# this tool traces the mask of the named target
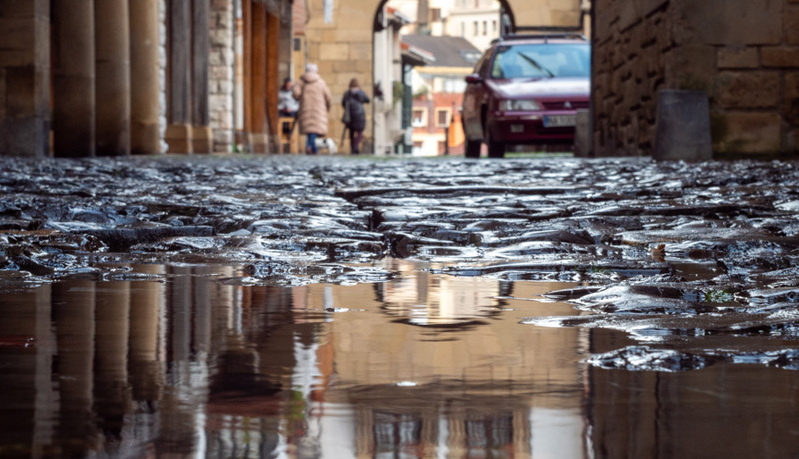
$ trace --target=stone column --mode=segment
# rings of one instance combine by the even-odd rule
[[[0,55],[0,140],[0,155],[29,156],[41,157],[49,155],[50,105],[50,0],[28,0],[24,1],[0,1],[0,35],[3,39]]]
[[[53,35],[53,127],[54,155],[58,157],[83,157],[95,155],[95,88],[94,11],[94,0],[53,0],[52,5]]]
[[[233,130],[233,111],[235,106],[233,102],[234,84],[234,53],[233,32],[234,22],[232,2],[221,0],[211,1],[210,22],[209,79],[209,124],[213,131],[213,138],[214,142],[213,151],[218,152],[230,152],[234,141]]]
[[[251,2],[251,15],[249,19],[250,35],[250,50],[251,54],[249,58],[250,69],[250,86],[249,97],[244,104],[251,104],[248,126],[249,134],[249,142],[253,153],[266,153],[268,148],[267,101],[267,12],[265,5],[258,2]]]
[[[190,31],[191,3],[186,0],[169,0],[168,11],[168,42],[167,47],[169,53],[167,73],[168,101],[168,122],[166,132],[166,140],[169,146],[169,151],[176,153],[192,153],[191,104],[190,98],[191,84],[191,52]]]
[[[279,50],[281,25],[279,16],[267,14],[267,38],[266,101],[267,123],[267,132],[269,136],[269,150],[274,153],[279,152],[278,111],[278,102],[277,98],[281,83],[279,76]]]
[[[158,0],[129,0],[131,88],[131,153],[136,154],[156,154],[160,152],[159,113],[159,37]]]
[[[97,101],[96,110],[96,147],[98,156],[121,156],[130,154],[130,124],[131,120],[130,83],[130,52],[128,0],[95,0],[95,47],[96,69],[95,96]]]
[[[212,131],[209,125],[209,48],[209,0],[192,0],[192,27],[191,31],[192,73],[191,79],[192,89],[191,93],[192,99],[192,129],[193,153],[208,153],[212,151],[213,138]]]
[[[286,21],[286,18],[280,18],[280,25],[278,43],[279,54],[278,71],[279,86],[287,78],[293,78],[292,71],[292,60],[294,33],[294,28],[291,21]]]

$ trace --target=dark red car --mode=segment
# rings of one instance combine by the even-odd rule
[[[590,44],[584,37],[577,35],[510,35],[494,41],[477,63],[473,74],[466,77],[467,87],[464,94],[462,119],[466,140],[466,157],[480,157],[481,143],[487,144],[489,157],[496,158],[504,157],[507,145],[534,144],[548,144],[573,145],[577,109],[588,108],[590,91]]]

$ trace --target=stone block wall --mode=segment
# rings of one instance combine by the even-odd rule
[[[213,131],[213,152],[231,152],[233,141],[233,122],[234,66],[235,62],[233,30],[233,3],[229,0],[211,0],[209,19],[209,35],[210,41],[209,64],[209,124]]]
[[[594,4],[592,99],[594,131],[594,153],[599,156],[650,155],[652,150],[658,89],[699,89],[707,91],[710,103],[713,146],[715,157],[796,154],[799,128],[799,0],[727,0],[723,2],[699,0],[596,0]]]

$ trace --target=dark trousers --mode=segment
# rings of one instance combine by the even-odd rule
[[[358,154],[363,135],[363,130],[358,131],[350,129],[350,136],[349,134],[350,140],[351,150],[352,154]]]

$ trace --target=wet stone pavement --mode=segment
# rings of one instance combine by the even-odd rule
[[[722,362],[754,364],[799,371],[799,174],[793,162],[656,163],[647,159],[582,160],[570,158],[489,160],[387,160],[337,157],[193,158],[168,157],[155,159],[0,160],[0,292],[17,292],[62,280],[86,279],[102,282],[156,279],[160,275],[132,271],[128,264],[236,265],[243,274],[219,280],[230,285],[262,286],[345,285],[386,282],[398,275],[378,262],[387,258],[414,260],[432,274],[511,281],[571,282],[574,288],[549,292],[537,301],[565,301],[581,312],[577,315],[530,317],[520,323],[540,326],[624,331],[632,341],[614,350],[592,353],[587,364],[608,369],[675,371],[699,369]]]

